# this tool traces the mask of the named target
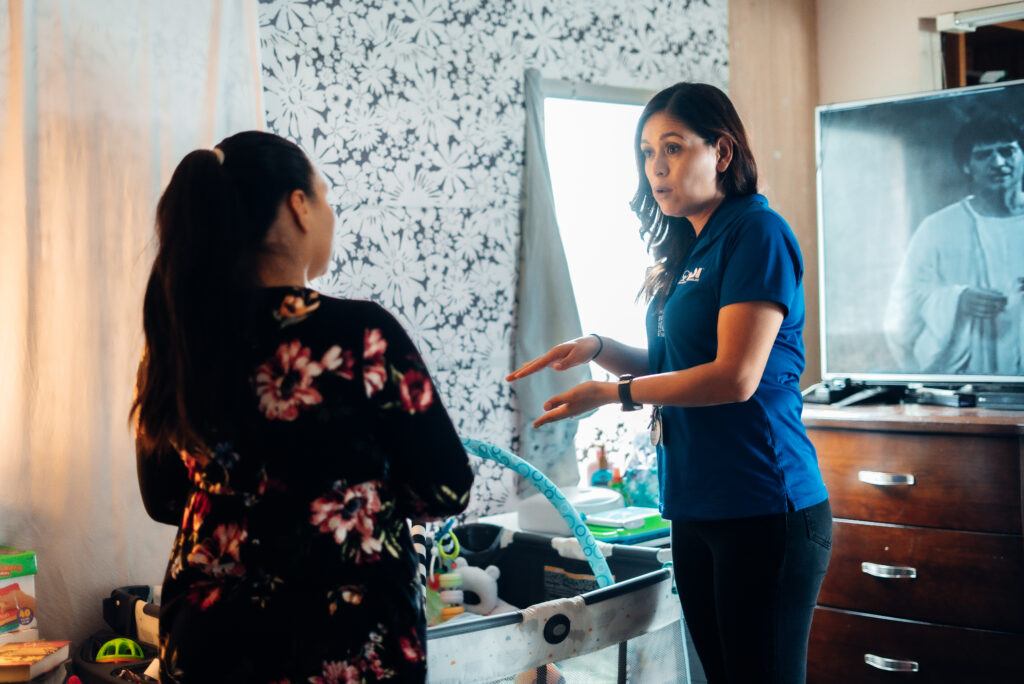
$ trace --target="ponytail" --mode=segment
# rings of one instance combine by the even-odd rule
[[[138,421],[138,438],[145,449],[191,449],[233,439],[233,428],[246,392],[246,376],[239,359],[244,336],[246,290],[256,286],[256,264],[267,233],[274,222],[281,203],[294,189],[313,194],[313,168],[303,152],[294,144],[275,135],[253,131],[226,138],[213,150],[195,150],[181,160],[157,205],[156,225],[159,247],[146,288],[143,309],[145,348],[138,375],[137,394],[131,411]]]

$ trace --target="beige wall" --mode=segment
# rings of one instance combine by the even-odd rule
[[[922,43],[919,27],[921,19],[931,19],[939,14],[1000,4],[1002,0],[852,0],[817,0],[817,31],[818,87],[821,104],[888,96],[934,89],[941,87],[928,72],[928,66],[921,56]]]
[[[746,127],[759,169],[760,188],[771,204],[790,224],[800,244],[805,266],[804,286],[807,315],[804,338],[806,347],[807,368],[801,380],[801,388],[820,380],[816,220],[816,197],[814,171],[813,109],[818,102],[818,84],[815,0],[729,0],[730,94]]]

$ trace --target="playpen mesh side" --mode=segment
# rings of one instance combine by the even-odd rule
[[[678,622],[640,636],[625,642],[626,652],[625,679],[619,677],[620,645],[611,646],[585,655],[555,663],[562,680],[547,678],[547,684],[557,684],[562,681],[566,684],[615,684],[619,682],[634,684],[690,684],[691,680],[682,636],[681,623]],[[479,684],[513,684],[517,682],[532,684],[536,681],[533,677],[520,675],[518,680],[515,675],[489,680],[482,680]]]

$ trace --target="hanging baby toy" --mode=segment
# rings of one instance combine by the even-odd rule
[[[411,529],[415,549],[419,557],[419,575],[424,594],[428,626],[433,626],[464,612],[461,574],[453,570],[453,565],[460,552],[460,546],[457,538],[451,529],[454,523],[454,518],[447,520],[431,541],[422,525],[413,525]]]

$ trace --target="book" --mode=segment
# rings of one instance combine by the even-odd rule
[[[70,641],[29,641],[17,643],[8,643],[0,646],[0,682],[19,682],[28,681],[39,675],[50,671],[68,659]]]
[[[11,643],[39,640],[39,631],[33,627],[26,629],[21,629],[0,633],[0,645]]]

